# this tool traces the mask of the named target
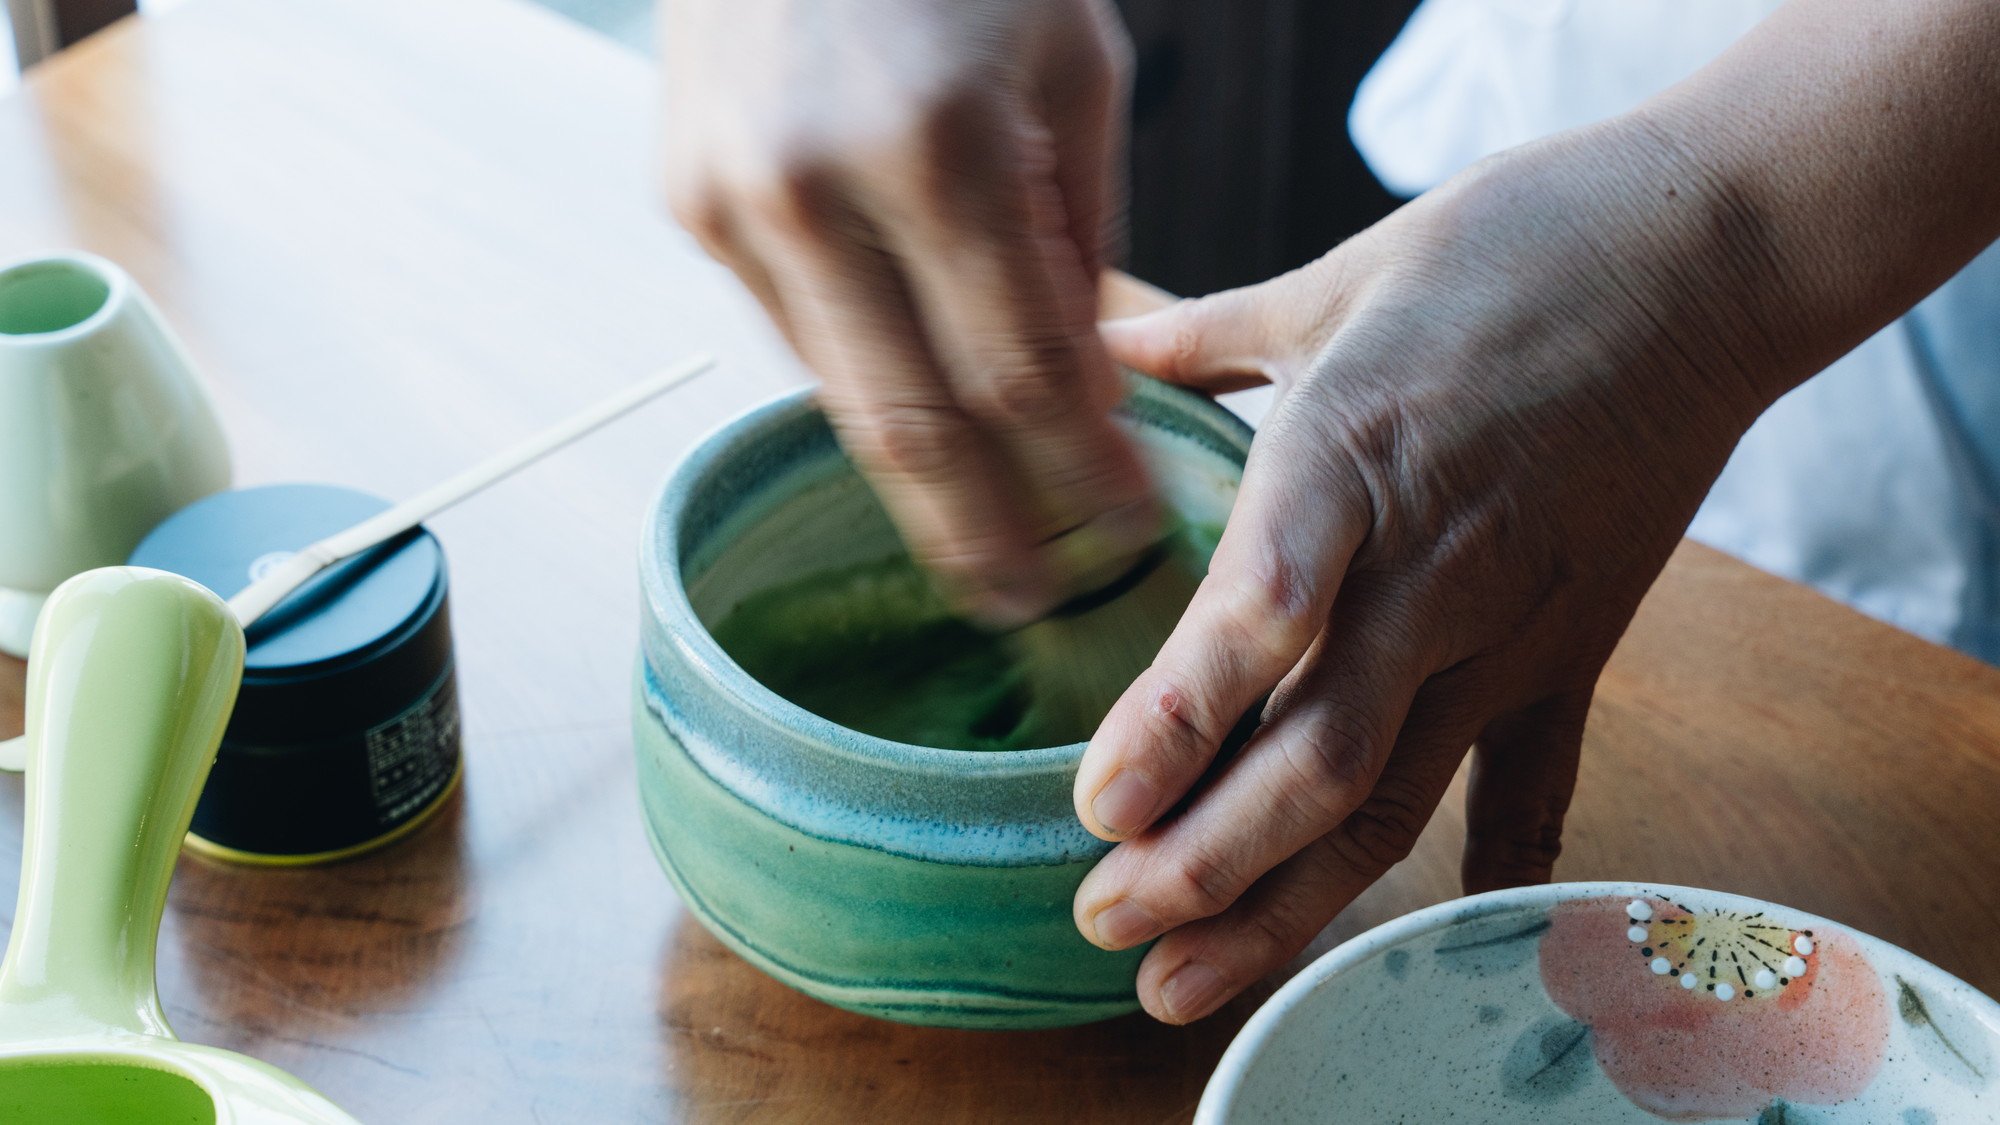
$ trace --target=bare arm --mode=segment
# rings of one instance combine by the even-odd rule
[[[1268,378],[1281,388],[1207,581],[1159,658],[1115,707],[1088,750],[1075,791],[1083,823],[1121,845],[1088,877],[1075,902],[1079,929],[1098,944],[1122,948],[1162,935],[1140,970],[1141,1000],[1159,1018],[1194,1020],[1297,953],[1350,900],[1409,850],[1472,745],[1464,882],[1471,892],[1550,877],[1592,690],[1607,656],[1740,435],[1767,405],[1909,307],[2000,234],[2000,5],[1988,0],[1797,0],[1709,67],[1634,112],[1485,160],[1299,272],[1103,327],[1114,357],[1174,380],[1218,390]],[[1271,692],[1260,732],[1178,815],[1166,816],[1203,776],[1235,717]]]
[[[1886,5],[1854,0],[1795,0],[1710,66],[1631,115],[1624,128],[1655,131],[1693,185],[1693,213],[1675,212],[1682,223],[1711,224],[1711,237],[1686,232],[1718,297],[1738,312],[1717,318],[1736,336],[1715,341],[1756,374],[1767,392],[1787,390],[1855,345],[1936,288],[2000,234],[2000,5],[1980,0],[1934,0]]]

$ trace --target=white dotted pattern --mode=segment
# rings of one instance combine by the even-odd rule
[[[1653,918],[1654,910],[1650,903],[1640,899],[1632,899],[1626,904],[1625,913],[1634,923],[1626,932],[1627,938],[1635,944],[1650,942],[1651,932],[1645,924]],[[1796,978],[1804,975],[1809,966],[1803,958],[1812,954],[1814,946],[1810,936],[1795,933],[1790,946],[1797,953],[1787,957],[1781,965],[1785,978]],[[1781,979],[1778,972],[1767,965],[1758,968],[1749,983],[1750,987],[1768,994],[1777,992]],[[1674,966],[1670,958],[1660,955],[1647,962],[1650,973],[1667,978],[1674,975]],[[1718,1001],[1727,1002],[1737,997],[1737,985],[1717,980],[1709,989]],[[1683,989],[1694,990],[1700,982],[1696,972],[1683,972],[1676,979]]]

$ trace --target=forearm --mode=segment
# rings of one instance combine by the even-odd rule
[[[1795,0],[1793,7],[1705,71],[1635,112],[1500,154],[1426,194],[1312,264],[1282,277],[1101,326],[1115,358],[1210,392],[1268,377],[1281,393],[1259,434],[1210,572],[1170,639],[1091,739],[1076,780],[1077,813],[1094,833],[1123,841],[1082,883],[1075,906],[1080,932],[1109,949],[1157,938],[1138,975],[1147,1010],[1178,1023],[1201,1016],[1291,956],[1412,845],[1474,744],[1467,803],[1467,891],[1549,878],[1599,671],[1744,431],[1771,401],[1908,308],[2000,231],[2000,0]],[[1263,724],[1225,769],[1212,768],[1232,724],[1254,706]]]
[[[2000,235],[2000,4],[1987,0],[1794,0],[1716,62],[1631,115],[1628,128],[1653,130],[1684,158],[1707,221],[1715,225],[1707,258],[1722,317],[1735,322],[1733,344],[1761,391],[1772,398],[1816,372],[1914,304]]]
[[[1647,410],[1710,417],[1733,437],[1776,399],[1904,312],[2000,235],[2000,4],[1990,0],[1796,0],[1714,63],[1633,112],[1499,154],[1425,197],[1423,223],[1387,222],[1369,235],[1393,256],[1409,257],[1410,244],[1394,231],[1413,227],[1452,260],[1483,259],[1482,247],[1504,247],[1508,270],[1471,292],[1497,351],[1543,348],[1580,352],[1608,380],[1648,400]]]

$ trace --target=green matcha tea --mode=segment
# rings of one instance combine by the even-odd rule
[[[30,1058],[0,1067],[0,1121],[56,1125],[212,1125],[218,1119],[213,1102],[202,1086],[176,1073],[122,1062],[42,1061]]]
[[[989,634],[955,616],[911,558],[898,556],[825,571],[756,593],[739,602],[712,630],[713,636],[746,672],[784,698],[837,724],[881,738],[928,747],[982,751],[1017,750],[1082,742],[1090,737],[1112,699],[1079,710],[1071,699],[1037,700],[1036,684],[1063,683],[1062,655],[1019,638]],[[1171,606],[1160,609],[1122,659],[1132,666],[1114,670],[1121,686],[1143,669],[1179,615],[1197,578],[1166,585]],[[1181,573],[1199,575],[1191,564],[1213,552],[1213,535],[1192,535],[1167,565]]]
[[[1042,735],[1025,729],[1029,706],[1024,669],[1004,639],[984,632],[953,615],[917,566],[905,556],[827,571],[755,594],[739,604],[712,632],[717,641],[752,676],[788,700],[835,723],[885,739],[925,746],[970,750],[1005,750],[1080,741],[1091,731],[1052,731]]]

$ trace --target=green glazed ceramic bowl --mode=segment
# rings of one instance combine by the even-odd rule
[[[891,557],[904,551],[888,519],[836,443],[810,392],[799,392],[757,408],[708,437],[672,473],[647,523],[640,554],[645,601],[635,704],[635,741],[644,814],[661,864],[690,909],[726,945],[780,981],[836,1006],[900,1022],[974,1028],[1049,1028],[1108,1018],[1137,1008],[1133,982],[1143,949],[1109,953],[1086,943],[1072,923],[1071,899],[1083,875],[1109,847],[1079,826],[1069,796],[1083,743],[1011,752],[966,752],[895,743],[841,727],[787,701],[746,674],[712,638],[708,628],[751,594],[823,571]],[[1119,415],[1144,450],[1167,499],[1190,523],[1220,526],[1234,499],[1252,432],[1206,398],[1139,378]]]

